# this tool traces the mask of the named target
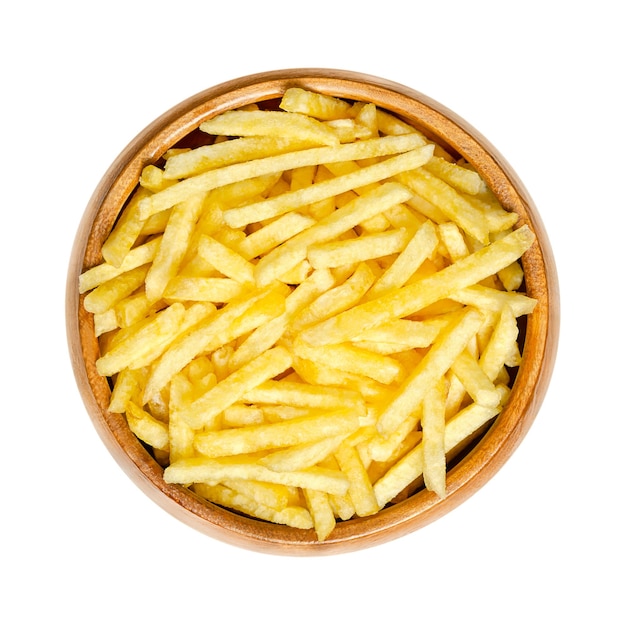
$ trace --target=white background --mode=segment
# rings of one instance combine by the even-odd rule
[[[0,621],[4,624],[198,624],[224,619],[226,623],[370,624],[385,623],[460,624],[624,624],[624,536],[624,316],[620,296],[624,291],[624,119],[626,108],[623,92],[625,49],[618,2],[456,2],[207,2],[175,1],[84,3],[62,1],[13,3],[2,11],[0,46],[2,62],[1,235],[1,492]],[[342,556],[307,558],[268,556],[221,544],[176,521],[145,497],[115,463],[94,430],[77,391],[70,366],[65,335],[64,291],[70,248],[86,202],[110,163],[135,135],[165,110],[205,88],[242,75],[291,67],[327,67],[362,71],[408,85],[453,109],[489,139],[516,169],[537,205],[551,240],[560,275],[562,313],[560,347],[551,387],[531,431],[500,473],[464,505],[427,528],[385,545]]]

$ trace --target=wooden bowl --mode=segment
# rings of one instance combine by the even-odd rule
[[[550,245],[539,215],[524,186],[498,151],[481,135],[457,115],[417,91],[384,79],[348,71],[321,69],[292,69],[255,74],[220,84],[191,97],[162,115],[132,140],[106,172],[90,200],[76,234],[68,275],[66,305],[68,343],[76,380],[89,416],[107,448],[132,480],[167,512],[204,534],[238,546],[262,552],[295,555],[317,555],[353,551],[397,538],[431,523],[469,498],[501,468],[523,439],[536,416],[546,392],[554,364],[559,328],[559,299],[557,277]],[[527,293],[538,301],[535,311],[527,318],[522,359],[508,404],[481,439],[448,473],[448,496],[443,500],[423,489],[401,503],[387,507],[374,516],[338,523],[329,540],[319,543],[313,530],[304,531],[251,519],[203,501],[186,488],[163,482],[163,470],[128,429],[124,416],[107,411],[110,389],[106,380],[96,373],[95,362],[100,353],[91,315],[84,311],[78,289],[78,274],[101,261],[101,247],[123,205],[136,186],[143,167],[159,160],[166,150],[191,136],[203,120],[227,110],[251,103],[280,98],[286,89],[295,86],[350,99],[372,102],[400,116],[452,151],[468,160],[484,178],[504,207],[519,214],[519,224],[528,224],[536,235],[536,243],[522,257]]]

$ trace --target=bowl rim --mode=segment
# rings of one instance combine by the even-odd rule
[[[513,454],[532,425],[547,392],[557,353],[560,313],[559,290],[555,260],[542,220],[525,186],[499,151],[478,131],[456,113],[421,92],[394,81],[350,70],[311,68],[298,68],[261,72],[226,81],[191,96],[163,113],[134,137],[107,169],[89,200],[79,224],[70,256],[66,286],[66,334],[73,371],[85,408],[99,436],[118,464],[143,492],[174,517],[206,535],[243,548],[282,555],[320,555],[352,551],[386,542],[417,530],[450,512],[486,484]],[[158,160],[165,151],[198,127],[203,120],[237,106],[278,98],[286,88],[295,86],[354,100],[371,101],[405,119],[467,159],[479,171],[504,206],[520,215],[519,225],[528,224],[536,235],[536,241],[522,259],[529,294],[539,302],[527,320],[526,345],[516,380],[526,379],[530,384],[514,384],[510,400],[493,424],[463,461],[448,472],[448,495],[443,501],[424,489],[368,518],[339,522],[329,538],[320,543],[312,531],[300,531],[241,516],[204,501],[183,487],[164,483],[161,468],[130,431],[123,416],[107,411],[108,384],[93,368],[98,351],[92,316],[84,311],[78,288],[78,275],[100,260],[99,249],[114,220],[137,183],[143,167]]]

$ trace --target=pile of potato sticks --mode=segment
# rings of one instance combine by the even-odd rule
[[[253,105],[222,113],[200,125],[207,145],[169,149],[161,163],[145,167],[138,186],[102,247],[103,263],[82,272],[78,282],[85,309],[92,314],[101,349],[97,371],[112,381],[110,411],[125,414],[130,428],[163,466],[165,481],[185,485],[209,501],[259,519],[315,531],[320,542],[329,537],[338,521],[372,515],[423,486],[445,498],[447,461],[460,445],[500,413],[510,393],[510,369],[520,365],[518,318],[530,314],[536,302],[523,293],[523,272],[519,259],[535,240],[527,226],[515,228],[519,216],[504,209],[469,164],[457,160],[414,128],[373,103],[354,102],[293,87],[285,92],[277,110]]]

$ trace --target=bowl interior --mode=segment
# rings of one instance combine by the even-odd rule
[[[484,137],[454,113],[420,93],[384,79],[346,71],[306,69],[269,72],[245,77],[210,88],[181,103],[153,122],[128,145],[105,174],[87,206],[74,243],[67,282],[67,334],[75,374],[86,408],[101,438],[121,467],[150,498],[175,517],[204,533],[232,544],[260,551],[285,554],[325,554],[353,550],[387,541],[422,527],[459,505],[490,479],[514,452],[537,414],[548,385],[555,358],[558,330],[558,286],[553,256],[541,219],[526,189],[508,163]],[[372,102],[407,121],[453,153],[467,159],[482,176],[505,208],[519,214],[519,225],[528,224],[536,236],[536,243],[522,256],[526,292],[538,301],[534,312],[528,316],[523,327],[523,361],[516,372],[510,400],[496,420],[458,454],[448,471],[448,496],[442,500],[427,490],[420,490],[405,501],[389,506],[374,516],[339,523],[330,538],[320,544],[313,530],[305,531],[258,521],[205,502],[183,487],[164,483],[162,468],[130,431],[124,416],[108,412],[110,385],[94,369],[99,352],[92,316],[84,310],[78,288],[78,274],[102,261],[101,247],[139,179],[145,165],[158,163],[165,151],[174,146],[197,146],[200,123],[216,114],[254,102],[273,108],[287,88],[295,86],[352,100]]]

